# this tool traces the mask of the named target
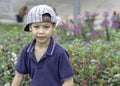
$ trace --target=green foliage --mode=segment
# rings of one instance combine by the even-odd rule
[[[70,55],[70,61],[73,67],[74,72],[75,86],[119,86],[120,84],[120,57],[119,59],[120,53],[120,38],[119,40],[120,35],[119,30],[117,32],[115,29],[109,28],[111,32],[111,41],[104,41],[104,36],[98,39],[98,37],[95,41],[91,41],[87,42],[83,40],[81,34],[74,36],[72,34],[69,30],[64,30],[64,31],[59,28],[57,28],[57,30],[53,33],[55,40],[64,46],[68,51]],[[31,37],[31,33],[25,32],[23,31],[23,27],[18,25],[0,25],[0,35],[1,33],[0,40],[0,67],[1,65],[0,72],[0,85],[5,86],[6,84],[10,85],[13,78],[15,74],[15,68],[17,60],[24,46],[31,41],[32,35]],[[23,82],[22,86],[28,86],[29,80],[28,76],[27,75],[23,81]],[[105,33],[102,31],[102,29],[100,33]]]
[[[120,57],[119,59],[120,53],[120,43],[119,41],[109,42],[105,42],[101,40],[94,41],[87,45],[84,45],[83,42],[78,39],[75,39],[72,45],[64,44],[64,48],[65,46],[67,50],[68,49],[71,58],[70,59],[71,62],[74,70],[75,76],[75,81],[76,85],[74,86],[118,86],[120,85],[119,81],[120,81],[120,63]]]
[[[5,86],[3,85],[8,84],[8,86],[11,82],[15,74],[15,69],[16,65],[15,67],[18,58],[20,54],[20,52],[25,45],[26,44],[30,41],[29,39],[31,38],[30,34],[26,33],[22,30],[23,27],[16,25],[0,25],[0,35],[1,33],[0,40],[0,58],[1,56],[0,61],[0,67],[1,65],[0,71],[1,75],[0,73],[0,85]]]

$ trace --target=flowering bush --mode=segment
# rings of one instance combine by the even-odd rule
[[[112,23],[112,27],[118,29],[120,28],[120,14],[115,11],[114,11],[112,16],[111,19]]]
[[[10,86],[12,80],[15,74],[15,66],[20,53],[20,52],[25,44],[29,42],[29,36],[26,36],[22,30],[21,29],[22,27],[21,26],[11,25],[5,25],[7,26],[1,25],[0,28],[0,35],[1,33],[0,40],[0,64],[1,68],[0,69],[1,74],[0,75],[0,85],[5,86]],[[22,85],[25,86],[25,84]]]
[[[73,66],[74,71],[75,75],[75,86],[119,86],[120,84],[120,59],[119,57],[120,53],[119,44],[120,44],[117,40],[117,42],[108,42],[104,43],[103,41],[99,40],[92,42],[91,43],[86,45],[81,41],[77,39],[75,39],[71,45],[65,44],[64,45],[69,52],[70,54],[70,60]]]
[[[119,59],[120,53],[120,49],[119,44],[120,46],[120,41],[119,37],[120,37],[119,29],[117,27],[117,32],[114,26],[113,28],[110,20],[108,16],[109,16],[107,12],[104,13],[103,20],[100,25],[100,30],[95,28],[95,24],[94,23],[96,20],[96,14],[90,14],[89,11],[86,15],[86,17],[82,17],[81,22],[75,25],[74,26],[74,21],[71,19],[66,19],[66,21],[61,23],[61,24],[53,34],[53,36],[57,42],[58,42],[64,46],[68,51],[70,55],[70,61],[73,67],[74,72],[75,86],[119,86],[120,84],[120,57]],[[12,80],[15,74],[15,70],[16,62],[20,54],[22,49],[25,45],[31,41],[31,34],[27,33],[22,30],[23,26],[13,25],[0,25],[0,35],[1,33],[0,40],[0,67],[1,65],[0,72],[1,72],[0,77],[0,85],[5,86],[10,86]],[[22,86],[29,86],[29,79],[27,75],[23,81]],[[107,38],[108,34],[110,39]],[[88,16],[88,14],[93,16]],[[89,22],[93,21],[92,22],[92,23]]]
[[[115,13],[111,16],[110,15],[106,10],[102,15],[95,13],[91,13],[87,11],[84,14],[79,16],[78,18],[80,22],[79,23],[75,25],[73,20],[71,19],[73,18],[67,18],[66,21],[63,21],[60,26],[60,29],[65,31],[62,34],[67,34],[65,35],[70,37],[68,38],[69,37],[65,37],[67,40],[74,39],[74,37],[76,37],[82,39],[84,41],[94,41],[98,39],[100,39],[108,41],[111,41],[115,38],[111,36],[115,34],[111,34],[113,33],[113,31],[117,30],[115,31],[119,30],[120,27],[117,26],[120,26],[119,19],[119,14]],[[101,21],[102,22],[96,23],[98,21],[98,17]],[[63,38],[64,35],[62,35]]]

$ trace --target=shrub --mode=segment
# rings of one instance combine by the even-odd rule
[[[70,54],[70,60],[72,64],[74,70],[75,76],[74,75],[75,81],[75,86],[108,86],[118,86],[120,85],[119,80],[120,82],[120,76],[119,78],[120,72],[120,61],[119,54],[120,56],[119,48],[119,44],[120,44],[117,40],[117,42],[105,42],[101,40],[94,41],[89,44],[86,45],[81,41],[77,39],[75,39],[71,45],[65,44],[64,45],[69,52]]]
[[[53,34],[53,36],[57,42],[58,42],[64,46],[68,51],[70,55],[70,61],[73,67],[74,72],[75,86],[119,86],[120,84],[120,59],[119,57],[120,53],[120,49],[119,44],[120,46],[119,38],[120,36],[119,29],[116,30],[109,26],[105,27],[105,28],[109,29],[110,42],[109,40],[105,41],[106,37],[104,27],[100,27],[102,28],[100,30],[94,31],[88,27],[91,23],[87,20],[88,25],[84,24],[83,26],[81,23],[74,26],[73,21],[71,20],[64,23],[62,23]],[[31,41],[31,34],[27,33],[22,30],[23,27],[18,25],[2,25],[1,23],[0,28],[0,35],[1,33],[0,40],[0,67],[1,65],[0,72],[1,72],[0,77],[0,85],[5,86],[9,86],[15,74],[15,68],[17,60],[20,54],[22,49],[25,45]],[[29,80],[27,75],[23,81],[23,82],[22,86],[28,86]],[[84,28],[84,32],[82,32],[83,30]]]

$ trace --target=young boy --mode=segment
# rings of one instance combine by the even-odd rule
[[[55,29],[56,26],[54,25],[57,23],[56,16],[54,11],[50,6],[46,5],[40,5],[33,7],[29,12],[27,18],[27,23],[24,29],[26,31],[31,32],[34,38],[34,39],[31,44],[26,45],[22,51],[22,52],[17,64],[16,69],[17,72],[13,80],[12,85],[13,86],[20,86],[20,84],[23,78],[24,74],[29,74],[29,75],[31,79],[30,86],[73,86],[74,81],[73,80],[73,72],[68,58],[69,56],[66,50],[60,46],[60,45],[55,42],[51,35],[52,35],[52,33]]]

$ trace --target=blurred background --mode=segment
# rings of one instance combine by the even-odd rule
[[[56,9],[58,15],[62,17],[63,18],[67,16],[69,16],[73,17],[74,15],[74,8],[75,10],[74,6],[75,4],[73,3],[77,0],[0,0],[0,22],[5,23],[16,23],[16,16],[15,16],[18,12],[23,6],[27,6],[28,10],[32,7],[39,4],[47,4],[51,6]],[[116,1],[112,0],[79,0],[80,3],[78,4],[80,5],[79,7],[80,13],[82,13],[87,10],[91,11],[89,12],[94,12],[99,13],[107,10],[108,12],[112,13],[114,10],[117,11],[119,10],[119,4],[120,0],[114,0]]]

